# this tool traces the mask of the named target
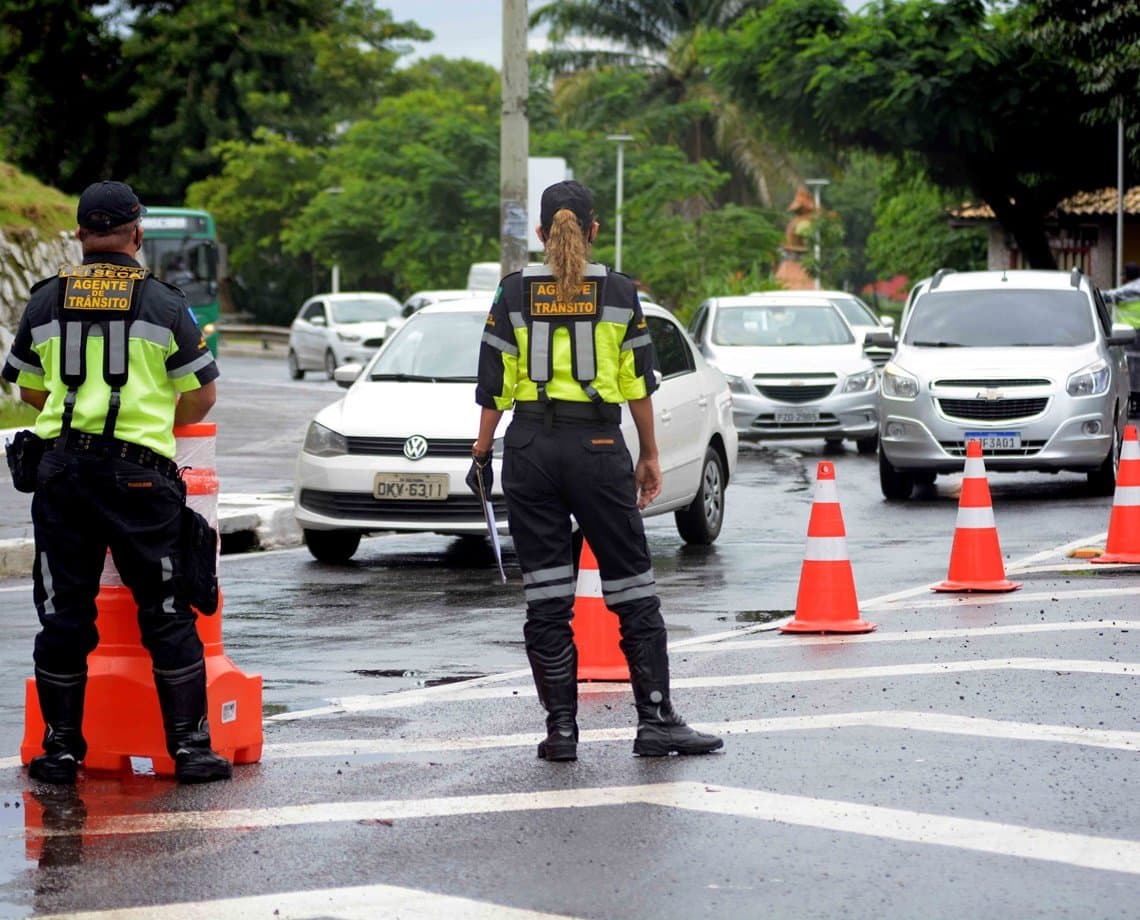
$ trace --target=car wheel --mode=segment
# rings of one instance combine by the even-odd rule
[[[287,358],[288,369],[290,376],[293,380],[300,380],[304,378],[305,372],[300,366],[297,356],[294,350],[290,349]]]
[[[337,359],[332,349],[326,351],[324,358],[324,369],[328,379],[333,380],[338,363]]]
[[[858,454],[863,455],[869,455],[875,453],[878,447],[878,435],[876,434],[869,437],[856,440],[856,446]]]
[[[343,564],[350,560],[358,548],[361,537],[360,531],[348,530],[323,530],[303,529],[304,541],[312,556],[319,561],[334,564]]]
[[[909,499],[914,488],[914,476],[895,469],[887,458],[884,451],[879,450],[879,467],[881,491],[886,499],[902,501]]]
[[[686,508],[675,512],[675,520],[678,531],[683,540],[688,543],[706,545],[713,543],[719,535],[723,523],[726,480],[723,463],[717,451],[710,446],[706,450],[702,466],[700,486],[691,504]]]
[[[1116,478],[1122,447],[1122,428],[1118,419],[1114,426],[1114,435],[1111,447],[1104,461],[1098,469],[1087,473],[1088,488],[1091,494],[1098,496],[1108,496],[1114,494],[1116,483]]]

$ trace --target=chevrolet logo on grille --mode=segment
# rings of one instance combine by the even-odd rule
[[[976,396],[977,399],[988,401],[999,401],[1005,398],[1002,391],[997,389],[985,389],[979,391]]]

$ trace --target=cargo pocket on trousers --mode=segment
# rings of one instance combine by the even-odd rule
[[[522,426],[511,423],[504,434],[503,443],[504,449],[501,469],[502,481],[505,490],[508,483],[520,484],[526,481],[527,463],[519,456],[518,451],[526,448],[532,443],[537,433],[537,429],[530,426]]]

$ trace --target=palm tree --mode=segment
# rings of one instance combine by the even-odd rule
[[[697,52],[698,39],[705,33],[725,29],[750,12],[762,10],[771,0],[555,0],[531,14],[531,26],[547,25],[552,48],[539,56],[544,64],[558,77],[556,91],[558,106],[579,127],[621,126],[683,149],[691,161],[713,160],[732,177],[722,192],[725,201],[771,206],[770,177],[795,178],[786,154],[770,144],[759,121],[714,89]],[[624,79],[624,92],[607,93],[599,88]],[[593,47],[566,45],[571,38],[595,41]]]

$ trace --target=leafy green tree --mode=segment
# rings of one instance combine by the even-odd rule
[[[543,6],[530,16],[532,25],[547,25],[554,48],[540,57],[559,77],[556,99],[566,123],[602,133],[619,129],[641,133],[658,144],[673,144],[685,151],[691,163],[708,159],[729,176],[718,192],[718,200],[771,205],[770,178],[790,176],[791,169],[782,152],[767,142],[762,123],[716,89],[707,78],[707,71],[695,50],[700,35],[725,29],[750,11],[764,8],[770,0],[705,0],[701,2],[661,2],[657,0],[559,0]],[[597,43],[591,48],[567,47],[565,40],[580,37]]]
[[[883,276],[901,273],[914,280],[931,275],[940,268],[970,270],[986,268],[987,255],[987,232],[981,227],[953,228],[947,218],[948,210],[960,201],[932,183],[919,171],[898,169],[884,177],[881,196],[874,210],[875,227],[867,240],[867,257],[871,266]]]
[[[790,139],[808,148],[860,148],[899,158],[911,152],[920,157],[929,179],[945,188],[964,188],[988,203],[1032,266],[1055,266],[1044,230],[1044,217],[1063,197],[1091,184],[1105,183],[1111,173],[1111,135],[1084,122],[1080,106],[1056,102],[1079,98],[1077,78],[1070,67],[1032,42],[1023,8],[998,6],[988,16],[982,0],[881,0],[851,15],[838,0],[775,0],[767,9],[742,20],[722,34],[708,34],[701,44],[702,55],[710,61],[716,81],[740,103],[782,123]]]

